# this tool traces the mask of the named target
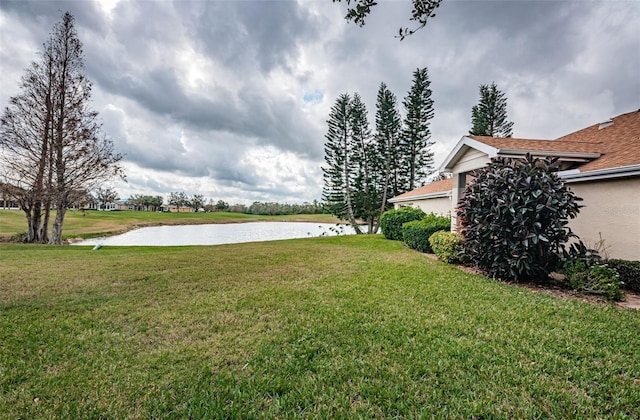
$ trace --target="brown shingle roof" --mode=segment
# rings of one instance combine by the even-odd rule
[[[467,136],[473,139],[501,150],[526,150],[537,151],[560,152],[593,153],[600,153],[602,149],[602,142],[569,141],[528,139],[506,138],[502,138],[482,136]]]
[[[489,137],[483,136],[467,136],[470,138],[501,150],[521,150],[559,152],[592,153],[601,153],[600,157],[583,164],[579,168],[581,172],[613,168],[630,165],[640,164],[640,110],[620,115],[611,119],[608,123],[597,124],[561,137],[555,140],[543,140]]]
[[[400,199],[409,199],[412,197],[443,192],[451,192],[452,188],[452,179],[443,179],[445,180],[436,181],[413,190],[399,195],[393,198],[394,201]]]
[[[602,154],[599,158],[580,166],[580,172],[640,164],[640,110],[617,116],[611,119],[612,124],[604,124],[602,129],[599,123],[559,138],[553,142],[574,143],[583,142],[598,143]]]

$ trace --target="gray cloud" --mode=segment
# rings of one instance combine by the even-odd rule
[[[0,2],[2,47],[0,58],[2,80],[1,103],[4,108],[17,89],[23,71],[64,11],[73,13],[84,48],[88,76],[94,83],[94,106],[104,120],[104,129],[125,155],[130,184],[119,186],[124,197],[127,193],[161,194],[181,190],[230,201],[311,201],[320,197],[325,121],[335,98],[342,92],[359,92],[367,105],[373,127],[376,91],[383,80],[396,95],[400,104],[410,86],[412,72],[419,67],[429,67],[436,113],[431,128],[437,163],[469,128],[471,107],[478,101],[478,85],[494,81],[507,93],[510,116],[518,136],[552,138],[639,107],[640,87],[640,4],[633,1],[502,1],[446,0],[426,28],[401,42],[394,37],[399,26],[409,26],[410,2],[381,2],[362,29],[343,21],[344,5],[323,1],[202,1],[144,2],[123,0],[112,3],[88,1],[5,1]]]

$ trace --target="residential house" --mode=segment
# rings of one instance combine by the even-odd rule
[[[171,204],[172,205],[164,206],[162,207],[162,211],[173,213],[188,213],[193,212],[193,208],[186,206],[181,206],[179,207],[175,205]]]
[[[528,153],[538,157],[552,156],[559,158],[560,168],[558,174],[576,195],[582,198],[584,207],[576,219],[571,220],[569,226],[586,244],[593,245],[602,239],[609,257],[640,261],[640,110],[621,115],[553,140],[533,139],[500,138],[477,136],[463,136],[441,165],[440,171],[453,174],[451,189],[451,214],[455,216],[455,208],[469,180],[473,170],[483,167],[496,157],[520,158]],[[420,188],[396,197],[391,200],[397,208],[406,205],[413,205],[427,211],[440,208],[441,202],[429,202],[443,198],[434,193],[444,194],[444,185],[432,185],[430,193],[420,192]],[[456,229],[456,218],[452,217],[452,229]]]
[[[390,199],[389,202],[394,204],[395,209],[409,206],[422,209],[426,214],[433,213],[443,216],[450,216],[453,208],[452,203],[452,179],[449,178],[434,182],[428,184]]]

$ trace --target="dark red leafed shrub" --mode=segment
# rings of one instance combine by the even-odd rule
[[[528,155],[523,159],[497,158],[487,166],[474,172],[475,179],[467,188],[458,208],[458,215],[462,221],[461,232],[465,239],[463,257],[495,277],[514,280],[545,279],[568,255],[565,244],[571,239],[576,237],[568,226],[568,220],[576,217],[579,212],[578,197],[567,188],[555,172],[558,160],[549,158],[539,159]]]

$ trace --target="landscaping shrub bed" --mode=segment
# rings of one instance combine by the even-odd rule
[[[622,283],[619,275],[617,271],[606,264],[588,266],[580,260],[574,260],[568,264],[564,271],[565,278],[570,287],[574,290],[592,294],[604,295],[608,300],[615,301],[621,300],[624,296],[624,292],[621,287]]]
[[[451,264],[456,264],[461,262],[461,255],[463,248],[463,244],[464,238],[460,234],[453,232],[442,230],[436,232],[429,237],[429,242],[434,254],[442,261]]]
[[[622,288],[632,292],[640,293],[640,261],[630,261],[618,259],[611,259],[606,262],[608,266],[616,270],[619,275],[621,283],[623,283]]]
[[[435,232],[442,231],[446,231],[450,229],[450,219],[446,217],[437,216],[433,213],[420,220],[408,222],[402,225],[402,238],[406,245],[415,250],[426,253],[432,253],[432,248],[429,239]]]
[[[420,208],[405,207],[397,210],[393,209],[386,212],[381,216],[380,225],[382,232],[386,239],[395,240],[403,240],[402,227],[404,223],[423,219],[426,215]]]

